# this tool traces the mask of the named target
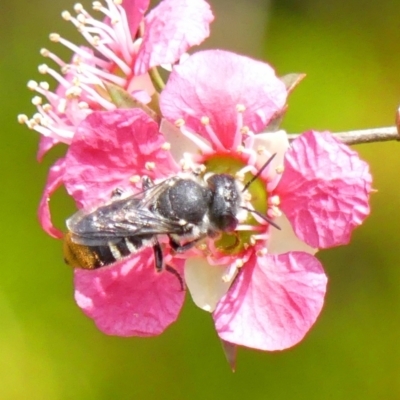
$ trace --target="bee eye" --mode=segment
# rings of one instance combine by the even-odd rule
[[[235,230],[238,224],[238,221],[236,217],[230,214],[225,214],[220,217],[220,218],[218,222],[219,228],[223,231],[227,232],[231,232]]]

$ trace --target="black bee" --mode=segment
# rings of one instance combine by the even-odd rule
[[[68,230],[64,242],[64,255],[66,263],[78,268],[93,269],[109,265],[145,247],[153,247],[155,260],[155,269],[159,272],[165,269],[177,274],[171,267],[164,265],[162,249],[158,240],[158,235],[166,235],[173,252],[182,253],[191,248],[206,237],[215,237],[222,232],[234,232],[239,222],[237,217],[240,208],[255,212],[242,205],[242,194],[270,162],[273,157],[271,157],[255,176],[240,190],[234,176],[227,174],[213,174],[205,180],[193,173],[186,176],[174,176],[155,185],[148,177],[143,178],[143,192],[121,199],[121,192],[117,192],[109,203],[101,206],[90,212],[79,211],[66,221]],[[267,216],[262,217],[274,226]]]

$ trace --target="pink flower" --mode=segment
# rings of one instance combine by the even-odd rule
[[[94,110],[114,110],[116,106],[108,93],[106,84],[111,84],[123,89],[141,103],[148,103],[155,90],[147,72],[151,69],[162,64],[173,64],[192,46],[201,43],[209,34],[209,24],[214,20],[209,5],[203,0],[164,0],[146,16],[144,15],[149,5],[149,0],[125,0],[122,7],[120,0],[106,0],[106,7],[97,1],[93,3],[93,9],[103,15],[104,21],[97,20],[80,4],[75,5],[76,16],[72,16],[67,10],[62,13],[63,19],[72,22],[92,48],[77,46],[68,40],[55,33],[50,35],[50,40],[64,45],[74,53],[71,62],[67,63],[47,49],[42,49],[41,54],[55,62],[61,68],[61,74],[45,64],[39,66],[39,72],[53,77],[59,84],[55,92],[51,91],[47,82],[30,81],[27,86],[39,95],[32,100],[38,111],[31,119],[24,115],[19,115],[19,121],[43,135],[38,154],[39,160],[55,144],[60,142],[70,144],[77,126]],[[43,105],[43,97],[49,102]]]
[[[248,206],[267,216],[280,226],[281,230],[259,220],[259,232],[254,232],[249,238],[243,237],[234,251],[228,246],[203,259],[187,260],[185,268],[186,282],[196,304],[213,313],[217,331],[221,339],[231,343],[264,350],[280,350],[298,343],[314,323],[322,307],[327,280],[320,263],[313,255],[317,249],[348,243],[351,232],[369,213],[368,199],[371,188],[371,179],[367,164],[359,159],[357,154],[328,133],[307,132],[289,146],[284,132],[260,133],[285,104],[285,89],[266,64],[221,51],[209,51],[195,54],[183,64],[175,67],[161,96],[161,110],[166,118],[177,123],[183,135],[200,143],[202,154],[194,157],[193,162],[205,164],[208,172],[227,172],[241,176],[245,170],[256,173],[272,154],[276,154],[273,162],[260,177],[261,189],[253,192]],[[266,204],[256,204],[259,197],[266,199]],[[221,282],[233,283],[230,287],[222,287]],[[246,230],[247,218],[239,229]]]
[[[147,176],[157,181],[203,168],[206,174],[225,173],[235,176],[242,191],[241,211],[237,216],[239,223],[236,232],[223,232],[219,238],[209,238],[183,255],[174,254],[167,243],[163,243],[165,259],[184,275],[185,282],[195,303],[202,309],[212,312],[218,336],[226,342],[264,350],[280,350],[294,345],[301,340],[314,323],[323,305],[327,279],[320,262],[313,256],[318,249],[348,243],[351,232],[369,213],[368,199],[371,188],[371,179],[367,164],[359,159],[357,154],[328,133],[307,132],[289,146],[285,131],[262,133],[285,108],[287,89],[267,64],[227,52],[216,50],[196,53],[174,68],[160,99],[160,107],[165,118],[159,131],[157,124],[141,110],[136,109],[92,112],[78,127],[65,158],[57,163],[50,172],[40,211],[41,221],[47,233],[58,235],[51,222],[47,201],[57,187],[64,185],[80,207],[88,208],[109,200],[112,192],[117,187],[133,193],[141,190],[140,177]],[[111,266],[92,271],[80,270],[75,271],[75,297],[79,306],[105,333],[124,336],[159,334],[178,317],[184,296],[176,277],[167,273],[156,274],[151,249],[144,249]],[[245,186],[262,168],[272,155],[276,155],[252,184]]]

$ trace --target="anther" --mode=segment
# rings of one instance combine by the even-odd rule
[[[264,154],[266,150],[265,146],[259,145],[256,150],[258,155],[260,155]]]
[[[134,176],[130,177],[129,181],[134,184],[139,182],[141,181],[141,177],[138,175],[132,175]]]
[[[29,120],[27,116],[28,115],[23,114],[19,114],[17,117],[18,122],[21,124],[26,124]]]
[[[93,36],[91,42],[91,44],[95,47],[97,47],[99,45],[100,41],[100,37],[98,36]]]
[[[277,206],[273,205],[274,206],[270,207],[270,214],[274,217],[278,217],[282,216],[282,212],[280,210]]]
[[[236,108],[237,112],[243,113],[241,112],[243,112],[247,109],[246,108],[243,104],[240,104],[236,105]]]
[[[40,96],[37,96],[33,97],[31,101],[33,105],[38,106],[42,104],[42,98]]]
[[[201,123],[204,125],[209,125],[210,121],[210,120],[207,116],[203,116],[202,118],[201,116]]]
[[[34,80],[30,80],[27,84],[28,89],[32,90],[36,90],[38,86],[38,83],[35,81]]]
[[[39,73],[43,74],[47,74],[49,69],[49,68],[46,64],[42,64],[40,65],[39,65],[38,69]]]
[[[80,24],[85,25],[86,23],[86,19],[85,15],[81,13],[82,14],[77,15],[77,20]]]
[[[50,41],[55,42],[59,42],[61,37],[59,34],[55,33],[51,33],[49,36]]]
[[[80,97],[82,93],[82,89],[81,88],[76,86],[72,86],[66,90],[65,94],[68,99],[75,98],[76,98]]]
[[[245,148],[243,145],[239,145],[239,147],[238,145],[236,149],[237,153],[238,153],[240,154],[244,152]]]
[[[279,206],[280,204],[280,197],[277,195],[273,195],[275,196],[271,196],[269,199],[270,204],[274,206]]]
[[[69,21],[70,21],[72,17],[70,13],[70,12],[65,10],[65,11],[62,12],[61,15],[64,20]]]
[[[167,151],[171,149],[171,144],[168,142],[166,142],[162,144],[161,147],[162,149]]]
[[[102,7],[102,6],[101,2],[97,1],[94,1],[92,4],[92,6],[93,10],[100,11]]]
[[[78,105],[79,109],[83,110],[85,109],[89,109],[89,104],[86,102],[81,101],[81,102],[78,103]]]
[[[120,0],[114,0],[114,4],[117,5],[122,5],[122,2],[124,1]]]
[[[44,57],[48,57],[50,53],[48,49],[44,48],[43,47],[40,51],[40,54]]]
[[[176,120],[174,124],[179,128],[185,125],[185,123],[184,119],[180,118],[181,119]]]
[[[84,9],[81,3],[76,3],[74,6],[74,11],[77,13],[79,13],[83,11]]]
[[[155,163],[153,162],[146,162],[145,164],[145,168],[150,171],[154,170],[155,168]]]
[[[49,91],[49,86],[48,82],[44,81],[41,81],[39,84],[40,88],[47,91],[48,89]]]
[[[256,255],[259,257],[261,257],[267,255],[267,253],[268,253],[266,248],[262,248],[262,249],[256,251]]]
[[[242,134],[243,135],[248,135],[250,130],[248,126],[242,126],[240,129],[240,131]]]

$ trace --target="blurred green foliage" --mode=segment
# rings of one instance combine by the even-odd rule
[[[35,161],[38,134],[16,124],[16,115],[21,112],[31,115],[34,109],[30,102],[32,95],[25,87],[29,79],[41,80],[36,66],[43,62],[37,50],[46,45],[68,59],[68,52],[49,44],[47,35],[56,30],[78,42],[80,36],[58,16],[64,8],[72,9],[72,2],[2,0],[0,19],[0,118],[4,140],[0,148],[1,193],[0,344],[0,399],[86,399],[202,399],[206,398],[237,399],[400,399],[400,258],[399,254],[400,194],[397,172],[400,168],[399,143],[389,143],[357,146],[361,156],[370,163],[377,193],[372,196],[372,213],[364,225],[355,231],[351,245],[318,253],[330,278],[325,308],[316,324],[304,341],[294,348],[283,352],[265,353],[244,349],[239,350],[237,373],[232,374],[226,363],[210,317],[196,308],[189,297],[179,320],[162,336],[149,339],[108,337],[97,330],[92,322],[82,314],[73,301],[72,272],[63,264],[60,243],[46,236],[37,223],[36,212],[48,168],[64,149],[52,152],[41,165]],[[291,97],[284,127],[293,133],[312,128],[335,131],[392,125],[400,96],[400,2],[393,0],[370,2],[359,0],[276,0],[269,8],[265,1],[252,2],[210,2],[217,7],[215,32],[234,32],[234,39],[225,33],[205,45],[244,50],[273,64],[281,75],[291,72],[305,72],[308,76]],[[51,204],[59,227],[74,209],[72,202],[59,192]],[[265,37],[252,36],[252,32],[263,32],[265,26]],[[262,28],[248,23],[253,17]]]

